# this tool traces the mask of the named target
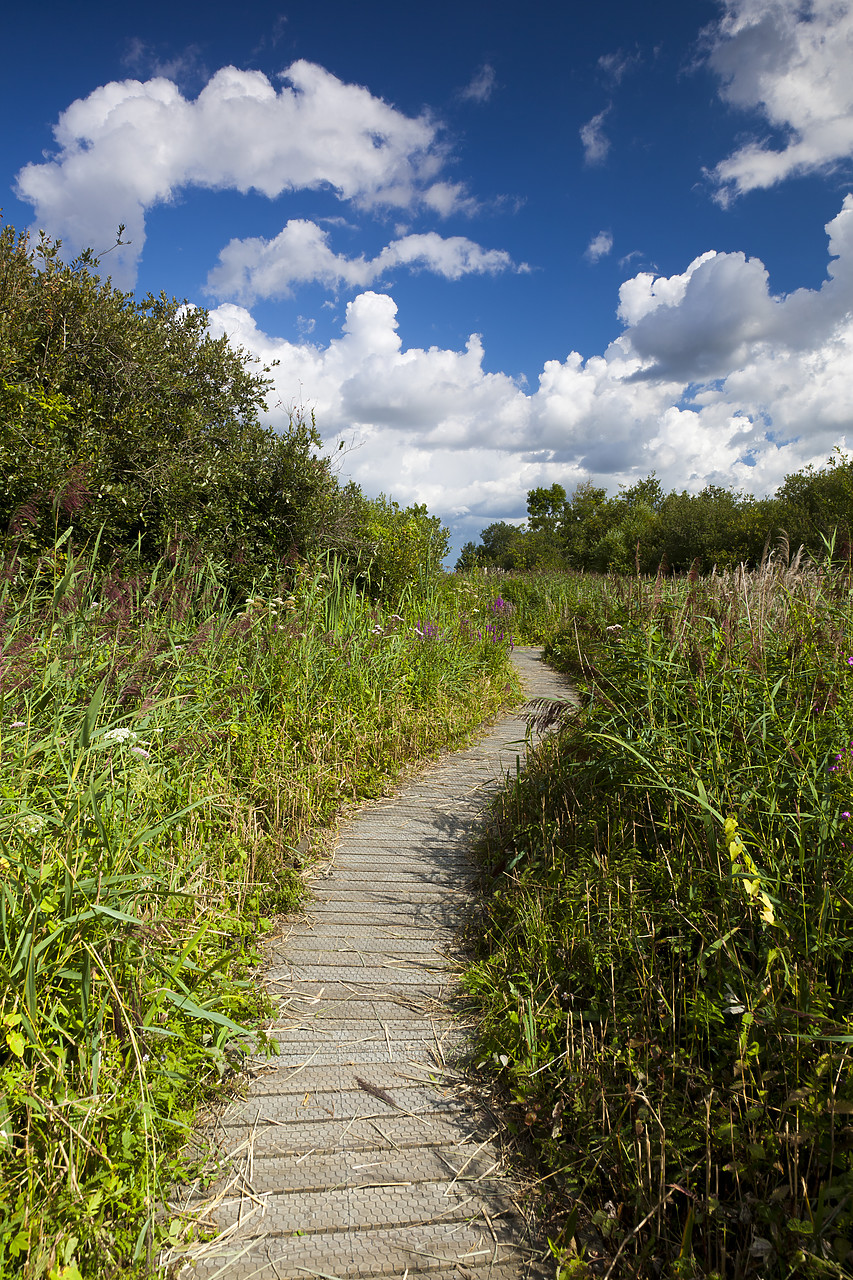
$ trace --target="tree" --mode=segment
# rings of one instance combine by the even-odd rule
[[[532,531],[556,537],[557,531],[565,513],[567,496],[564,487],[556,483],[549,488],[536,488],[527,493],[528,528]]]
[[[804,543],[813,554],[819,556],[826,543],[835,542],[840,552],[842,544],[850,545],[853,526],[853,460],[837,448],[828,460],[826,467],[816,470],[811,464],[798,473],[788,475],[776,494],[778,524],[785,530],[793,549]]]
[[[33,251],[28,238],[7,227],[0,234],[0,524],[32,554],[52,544],[55,535],[72,525],[76,545],[99,538],[101,555],[130,555],[151,564],[176,537],[229,564],[233,584],[246,587],[256,574],[328,540],[345,504],[313,423],[295,419],[281,435],[262,425],[269,370],[255,371],[252,357],[208,333],[206,312],[162,295],[138,300],[97,277],[99,263],[89,252],[67,265],[58,257],[59,244],[42,237]]]
[[[417,503],[403,510],[398,503],[381,495],[375,500],[362,499],[356,564],[357,569],[374,594],[390,600],[397,597],[409,583],[421,586],[440,572],[449,541],[449,530],[442,526],[439,518],[430,516],[425,505]]]

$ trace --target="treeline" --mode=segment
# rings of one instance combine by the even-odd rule
[[[786,540],[792,555],[802,546],[812,555],[825,556],[830,546],[837,557],[850,558],[853,520],[853,460],[837,450],[822,469],[810,467],[788,476],[773,497],[760,498],[710,484],[699,493],[673,492],[665,494],[654,472],[630,487],[622,487],[615,498],[588,481],[579,484],[569,496],[559,483],[528,491],[526,525],[517,526],[497,521],[482,531],[479,544],[465,544],[456,568],[496,567],[508,570],[571,568],[575,570],[655,573],[661,564],[673,572],[685,572],[697,561],[705,569],[759,564],[768,545]]]
[[[312,421],[293,413],[283,434],[263,425],[271,369],[253,367],[253,358],[207,331],[207,313],[163,294],[139,299],[101,280],[100,261],[88,251],[67,265],[59,256],[60,243],[42,236],[36,246],[8,225],[0,233],[0,537],[19,574],[29,575],[65,534],[64,550],[95,552],[100,562],[120,561],[124,572],[147,567],[179,549],[214,566],[233,593],[245,593],[264,575],[284,575],[296,560],[330,552],[373,591],[391,595],[410,579],[438,568],[447,548],[447,533],[422,505],[404,509],[383,497],[369,501],[355,484],[341,484]]]

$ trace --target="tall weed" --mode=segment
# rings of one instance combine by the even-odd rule
[[[484,1004],[478,1062],[493,1073],[512,1109],[512,1123],[559,1188],[553,1244],[565,1261],[579,1250],[607,1274],[701,1276],[849,1274],[853,1263],[853,1184],[850,1049],[853,1039],[853,877],[850,853],[853,668],[850,589],[846,577],[770,564],[761,572],[669,583],[599,581],[599,604],[553,637],[551,655],[574,673],[585,696],[580,714],[543,709],[563,727],[535,751],[529,769],[502,796],[483,856],[489,891],[475,936],[476,958],[466,981]]]
[[[255,980],[259,940],[277,913],[298,905],[310,852],[345,805],[382,792],[407,762],[453,744],[517,692],[506,643],[473,632],[452,586],[404,600],[392,616],[349,585],[334,559],[293,569],[278,591],[272,584],[239,606],[228,602],[215,566],[175,556],[148,573],[100,572],[56,546],[27,580],[16,563],[7,564],[0,595],[0,1272],[60,1280],[152,1272],[161,1240],[175,1244],[194,1227],[168,1218],[161,1209],[169,1183],[188,1168],[182,1151],[199,1101],[263,1039],[266,1006]]]

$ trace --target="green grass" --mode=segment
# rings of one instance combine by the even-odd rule
[[[551,660],[573,675],[584,696],[580,712],[549,711],[563,725],[501,797],[482,853],[486,892],[472,940],[476,955],[466,982],[483,1007],[476,1062],[503,1099],[520,1144],[548,1177],[554,1249],[567,1275],[679,1276],[824,1276],[853,1274],[853,1080],[849,1071],[853,1033],[853,642],[849,578],[815,568],[793,571],[772,560],[760,573],[672,583],[598,579],[575,583],[576,612],[551,631]]]
[[[505,642],[479,624],[454,581],[437,579],[385,609],[361,597],[333,562],[292,570],[286,587],[264,591],[238,607],[227,601],[213,567],[181,561],[132,577],[66,558],[60,545],[28,581],[11,562],[0,583],[0,789],[0,1274],[66,1280],[149,1273],[163,1243],[178,1244],[196,1229],[160,1210],[172,1181],[189,1173],[183,1150],[198,1105],[262,1038],[267,1006],[253,978],[260,939],[277,913],[298,906],[311,850],[346,806],[382,793],[407,763],[452,745],[518,693]]]
[[[498,610],[518,644],[535,645],[546,643],[559,632],[568,620],[576,617],[597,618],[604,603],[601,587],[602,580],[598,575],[552,571],[530,572],[509,574],[501,570],[474,570],[455,576],[479,617],[493,618],[496,598],[504,603],[504,608]]]

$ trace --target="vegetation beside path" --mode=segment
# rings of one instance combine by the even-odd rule
[[[583,701],[578,712],[540,708],[558,727],[500,798],[482,853],[486,889],[467,984],[483,1007],[476,1063],[501,1094],[520,1145],[534,1159],[552,1210],[552,1241],[562,1276],[778,1277],[853,1275],[853,954],[853,642],[850,567],[789,565],[782,551],[759,570],[676,580],[552,575],[488,578],[515,607],[520,633],[533,640],[537,622],[551,662],[571,674]]]
[[[151,1274],[162,1242],[178,1243],[194,1228],[160,1210],[171,1181],[188,1173],[182,1151],[198,1102],[238,1064],[267,1012],[254,980],[259,941],[275,912],[295,906],[317,834],[348,804],[381,793],[405,764],[454,744],[518,693],[501,608],[446,579],[440,567],[450,536],[422,505],[405,508],[340,481],[312,423],[296,411],[283,434],[269,428],[269,371],[209,331],[205,311],[164,295],[139,298],[113,288],[93,253],[64,263],[58,243],[4,229],[0,239],[0,1275],[73,1280]]]
[[[3,636],[0,987],[2,1018],[0,1078],[0,1274],[69,1279],[148,1273],[163,1241],[178,1242],[193,1226],[157,1214],[170,1181],[188,1173],[181,1153],[198,1102],[236,1065],[267,1010],[253,976],[259,942],[275,914],[297,904],[313,838],[347,804],[382,793],[405,763],[453,744],[518,693],[502,629],[467,593],[437,579],[418,596],[403,592],[391,606],[373,603],[346,578],[337,562],[296,570],[285,587],[231,604],[211,568],[163,562],[147,574],[126,578],[56,554],[25,584],[7,578],[0,589]]]

